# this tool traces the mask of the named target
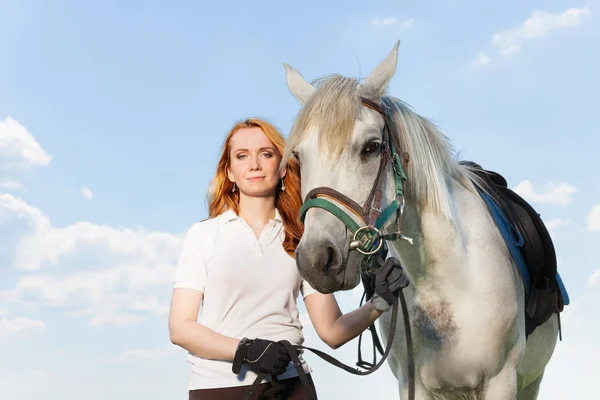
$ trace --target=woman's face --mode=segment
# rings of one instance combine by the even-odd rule
[[[275,147],[259,127],[251,127],[238,130],[232,137],[230,141],[230,164],[228,170],[228,178],[235,183],[240,193],[247,196],[258,197],[273,196],[280,179],[285,174],[279,175],[280,156],[277,152]]]

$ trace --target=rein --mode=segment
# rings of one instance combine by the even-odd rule
[[[303,224],[307,212],[310,208],[317,207],[328,211],[342,221],[353,234],[353,238],[349,246],[350,251],[355,250],[366,256],[362,264],[382,264],[386,251],[384,241],[406,240],[412,244],[412,239],[403,235],[401,229],[401,223],[404,207],[404,184],[407,178],[402,165],[402,161],[394,142],[388,111],[385,107],[371,100],[361,97],[361,104],[378,112],[383,117],[385,125],[382,137],[380,164],[374,185],[364,205],[360,205],[345,195],[329,187],[317,187],[309,192],[300,210],[300,219]],[[292,345],[287,341],[280,341],[287,351],[302,383],[308,389],[313,400],[317,400],[317,395],[310,384],[299,359],[298,353],[306,349],[333,365],[355,375],[368,375],[376,371],[384,362],[390,353],[396,328],[398,313],[398,296],[402,309],[408,360],[408,399],[415,400],[413,345],[408,310],[402,289],[393,301],[391,324],[386,348],[379,362],[367,370],[362,371],[344,364],[333,357],[319,350],[299,345]],[[388,164],[391,164],[395,186],[395,198],[385,209],[381,210],[383,194],[384,173]],[[245,396],[245,400],[249,400],[267,374],[259,374]],[[387,234],[383,232],[383,227],[395,214],[397,231]],[[273,376],[273,385],[269,392],[275,395],[286,387]],[[374,274],[371,269],[367,274]],[[348,212],[344,211],[341,207],[346,208]],[[357,223],[355,217],[361,224]]]
[[[293,345],[288,341],[279,341],[285,348],[289,355],[302,383],[308,390],[311,400],[317,400],[317,395],[309,381],[305,373],[298,355],[302,350],[306,350],[310,351],[331,364],[352,374],[363,376],[371,374],[381,367],[389,354],[393,343],[398,313],[398,298],[394,298],[392,309],[391,329],[385,351],[379,362],[366,371],[362,371],[344,364],[335,358],[317,349],[300,345]],[[399,296],[402,306],[404,322],[406,328],[406,343],[408,352],[409,374],[409,399],[414,400],[414,368],[414,364],[412,350],[412,339],[406,302],[402,291],[400,291]],[[267,375],[263,373],[258,375],[255,381],[246,394],[243,400],[249,400]],[[278,393],[285,389],[285,385],[279,382],[274,375],[272,379],[273,386],[264,394],[273,394],[276,399]]]

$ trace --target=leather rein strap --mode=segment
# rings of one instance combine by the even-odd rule
[[[315,354],[327,362],[352,374],[364,376],[373,373],[381,367],[387,358],[392,348],[398,314],[398,298],[400,299],[402,307],[402,313],[404,321],[409,373],[409,399],[414,400],[414,362],[412,338],[407,305],[403,292],[399,291],[399,296],[394,298],[394,302],[392,308],[392,317],[390,327],[390,331],[385,351],[378,363],[368,370],[364,371],[349,366],[341,362],[335,358],[317,349],[300,345],[293,345],[288,341],[278,341],[284,346],[290,357],[300,379],[310,396],[311,400],[317,400],[317,394],[308,380],[308,379],[298,355],[303,350],[307,350]],[[266,376],[264,373],[258,375],[243,400],[249,400]],[[272,393],[275,399],[280,398],[276,395],[285,388],[285,385],[278,381],[276,376],[272,376],[272,387],[268,392]]]

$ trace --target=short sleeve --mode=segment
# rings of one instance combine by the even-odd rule
[[[192,225],[186,233],[184,237],[176,269],[174,283],[174,288],[186,288],[193,289],[204,292],[205,288],[207,271],[206,264],[206,256],[203,245],[206,236],[203,232],[205,227],[199,222]]]
[[[303,299],[304,299],[311,294],[315,293],[318,291],[312,287],[306,280],[302,279],[301,280],[300,288],[302,295]]]

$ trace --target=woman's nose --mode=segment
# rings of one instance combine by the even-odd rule
[[[252,157],[251,160],[251,168],[254,169],[260,169],[260,161],[258,157]]]

